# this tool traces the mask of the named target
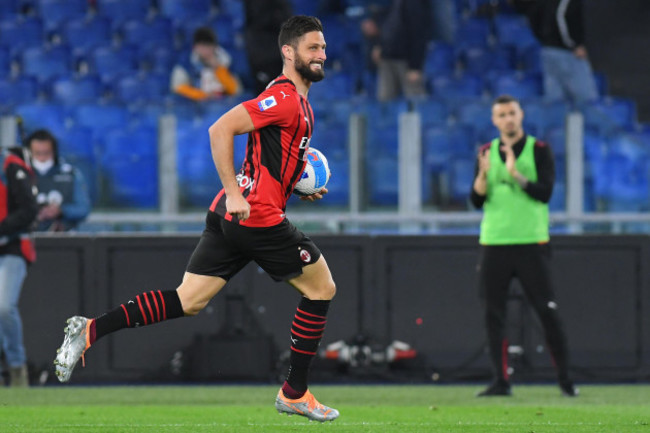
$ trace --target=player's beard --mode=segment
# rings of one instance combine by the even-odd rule
[[[294,64],[296,70],[301,76],[303,78],[312,82],[316,82],[320,81],[324,78],[325,74],[323,67],[324,66],[321,62],[321,69],[316,70],[312,70],[309,63],[303,61],[300,56],[296,56],[296,59]]]

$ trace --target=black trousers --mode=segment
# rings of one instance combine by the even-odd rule
[[[526,244],[528,245],[483,246],[478,267],[481,297],[485,307],[485,320],[489,352],[496,380],[507,380],[507,343],[505,333],[508,294],[512,279],[517,278],[521,284],[527,299],[539,318],[544,330],[547,344],[558,372],[559,381],[568,380],[568,355],[567,340],[559,314],[552,283],[550,268],[550,246],[546,244]]]

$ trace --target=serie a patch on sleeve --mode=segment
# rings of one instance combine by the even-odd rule
[[[260,111],[264,111],[273,107],[277,105],[277,102],[273,95],[268,97],[258,102],[258,106],[260,110]]]

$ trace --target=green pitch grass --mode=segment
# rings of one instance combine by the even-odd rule
[[[90,387],[58,386],[20,390],[0,387],[0,433],[76,432],[137,433],[192,432],[326,432],[431,432],[496,433],[500,432],[537,433],[545,432],[598,433],[650,432],[650,385],[620,386],[581,386],[581,395],[577,398],[562,397],[556,386],[514,386],[514,397],[474,398],[481,386],[456,386],[424,385],[420,386],[313,386],[312,390],[319,400],[340,410],[340,418],[331,423],[310,422],[303,417],[278,415],[273,406],[277,386],[172,386]]]

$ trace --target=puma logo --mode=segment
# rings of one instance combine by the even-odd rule
[[[283,99],[289,96],[289,95],[284,93],[284,91],[279,91],[282,93],[283,97],[282,99]]]

